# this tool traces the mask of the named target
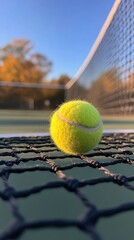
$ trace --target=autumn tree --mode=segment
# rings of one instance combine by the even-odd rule
[[[13,56],[18,58],[22,60],[25,60],[29,54],[32,49],[33,49],[33,45],[32,44],[29,40],[23,39],[17,39],[15,40],[14,40],[7,44],[2,48],[0,48],[0,61],[3,63],[9,56]]]
[[[23,39],[19,39],[13,41],[2,48],[0,50],[0,60],[1,64],[0,71],[0,80],[8,81],[23,82],[40,82],[47,78],[48,73],[51,71],[52,64],[45,55],[38,53],[31,54],[31,50],[33,50],[33,48],[32,44],[29,40]]]
[[[5,59],[4,63],[0,68],[0,79],[1,81],[14,82],[41,82],[43,78],[44,74],[38,69],[34,63],[29,60],[22,61],[22,60],[17,57],[11,55]]]
[[[44,78],[45,76],[45,79],[50,72],[51,72],[52,62],[48,61],[47,57],[44,55],[40,53],[35,53],[31,55],[30,58],[31,61],[34,65],[38,71],[42,72]]]
[[[62,85],[66,85],[70,79],[70,77],[66,74],[61,74],[58,79],[58,83]]]
[[[2,48],[0,50],[0,81],[9,82],[18,82],[23,83],[27,82],[34,83],[41,83],[45,81],[52,67],[52,63],[50,62],[46,56],[40,53],[33,53],[33,47],[32,43],[28,40],[24,39],[18,39],[9,43]],[[35,100],[42,97],[43,93],[41,89],[35,89],[37,90],[30,88],[26,89],[22,88],[6,87],[2,87],[0,88],[0,92],[1,102],[3,98],[6,105],[6,101],[13,102],[14,106],[15,105],[20,101],[21,102],[25,102],[30,99],[34,99]]]
[[[70,79],[70,77],[66,74],[61,74],[58,78],[54,79],[51,80],[51,84],[56,85],[63,85],[63,86],[67,84]]]
[[[20,83],[40,83],[44,84],[47,82],[47,78],[52,69],[52,62],[48,59],[46,55],[42,54],[43,53],[34,52],[33,45],[29,40],[25,39],[17,39],[7,44],[2,48],[0,48],[0,80],[9,83],[19,82]],[[53,85],[58,85],[51,89],[46,88],[42,89],[38,88],[32,88],[34,87],[29,88],[5,87],[0,87],[0,107],[4,106],[9,107],[16,108],[20,107],[23,108],[27,108],[28,104],[33,101],[37,108],[43,108],[45,100],[49,99],[53,108],[57,104],[64,100],[64,91],[60,87],[58,88],[59,85],[65,85],[70,79],[65,73],[60,76],[55,80],[48,82]]]

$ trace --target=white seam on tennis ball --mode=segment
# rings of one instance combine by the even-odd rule
[[[96,127],[88,127],[78,124],[66,119],[61,115],[59,111],[57,111],[57,114],[60,119],[65,122],[72,126],[73,126],[82,130],[84,130],[90,132],[94,132],[97,131],[101,126],[102,122],[101,119]]]

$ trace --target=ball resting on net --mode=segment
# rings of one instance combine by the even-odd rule
[[[67,102],[61,105],[54,113],[51,119],[50,127],[50,131],[51,137],[59,149],[69,154],[74,154],[74,155],[87,153],[95,147],[99,142],[101,138],[103,129],[103,125],[98,110],[91,104],[85,101],[80,100],[77,100],[73,101]]]

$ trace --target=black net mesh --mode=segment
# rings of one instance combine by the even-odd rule
[[[3,202],[9,204],[11,214],[10,218],[1,229],[0,236],[0,240],[21,238],[29,230],[37,229],[42,230],[52,229],[67,230],[74,228],[85,234],[83,239],[93,239],[95,240],[106,239],[98,229],[98,224],[104,217],[107,221],[110,217],[134,210],[134,202],[131,197],[125,198],[123,202],[118,201],[114,195],[114,190],[112,190],[110,198],[113,199],[113,203],[108,203],[101,207],[101,203],[97,203],[94,197],[92,190],[96,191],[94,186],[103,185],[105,196],[97,195],[100,200],[106,198],[112,185],[117,187],[117,192],[121,188],[129,190],[127,193],[134,190],[133,181],[134,183],[134,177],[132,174],[132,166],[134,163],[134,133],[118,133],[116,134],[105,134],[102,139],[100,144],[88,155],[70,156],[62,153],[54,146],[49,137],[26,137],[4,138],[0,138],[0,186],[1,212]],[[31,202],[32,203],[37,196],[47,191],[47,192],[55,192],[54,202],[58,201],[63,205],[59,207],[63,210],[53,217],[53,213],[47,215],[46,208],[50,210],[52,206],[49,207],[49,200],[45,207],[45,197],[43,204],[39,197],[33,208],[38,208],[38,206],[43,206],[42,211],[38,216],[31,218],[27,216],[21,207],[21,204],[30,197],[34,197]],[[68,207],[63,195],[67,194],[70,196],[74,195],[82,206],[79,211],[75,213],[75,217],[65,217],[63,209]],[[70,201],[67,204],[73,208],[76,204]],[[28,209],[28,215],[30,215],[30,203]],[[64,189],[64,194],[62,195],[60,190]],[[21,175],[21,182],[19,186],[19,178]],[[72,239],[68,234],[68,239]],[[5,217],[3,213],[1,218]],[[84,190],[88,190],[88,193]],[[32,237],[28,239],[34,239]]]

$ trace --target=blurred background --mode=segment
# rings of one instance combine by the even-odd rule
[[[2,31],[0,42],[0,134],[11,133],[44,133],[49,131],[49,123],[52,112],[58,105],[65,101],[73,99],[85,99],[94,104],[100,110],[104,124],[104,129],[132,129],[134,123],[133,119],[134,111],[134,75],[133,71],[134,49],[134,39],[133,28],[134,24],[133,13],[133,6],[132,1],[117,1],[111,0],[107,1],[87,0],[82,1],[70,0],[68,5],[68,0],[59,0],[19,1],[15,0],[9,1],[8,0],[0,2],[0,27]]]
[[[72,99],[84,99],[94,104],[100,110],[104,125],[104,130],[113,131],[130,130],[134,130],[134,0],[31,0],[0,0],[0,27],[1,31],[0,44],[0,137],[4,134],[43,134],[49,132],[49,124],[52,113],[59,104]],[[57,192],[57,188],[52,194],[52,191],[45,192],[17,201],[22,213],[28,219],[52,218],[59,216],[67,218],[78,216],[84,209],[72,193],[67,193],[61,189]],[[97,205],[98,209],[107,208],[134,200],[131,192],[121,186],[120,188],[112,183],[101,185],[83,189],[83,191]],[[98,230],[106,240],[119,239],[133,239],[133,214],[131,210],[130,212],[116,217],[101,220],[97,226]],[[9,179],[10,184],[17,189],[24,189],[57,180],[55,174],[44,172],[34,171],[16,175],[11,175]],[[64,229],[60,230],[41,229],[40,233],[37,231],[27,231],[22,235],[21,239],[25,240],[30,239],[42,239],[46,237],[52,239],[81,239],[85,240],[89,239],[86,235],[76,229]],[[98,173],[96,169],[92,169],[86,168],[78,168],[66,171],[68,177],[72,176],[81,180],[103,176],[102,172]],[[7,206],[7,202],[1,199],[0,209],[2,217],[0,223],[0,230],[7,225],[13,217]],[[133,172],[132,165],[124,164],[119,164],[108,167],[112,172],[127,176],[132,176]],[[61,164],[76,163],[73,158],[68,157],[64,162],[61,158]],[[28,161],[28,166],[38,165],[39,162]],[[100,160],[107,161],[109,154],[104,157],[100,157]],[[15,167],[23,167],[27,166],[25,162]],[[62,156],[63,153],[55,151],[56,156]],[[1,159],[10,159],[1,154]],[[123,156],[123,148],[121,148],[122,153],[117,157]],[[52,152],[48,156],[53,159]],[[0,182],[1,190],[4,183]],[[133,147],[133,138],[130,146]],[[98,156],[97,154],[95,160],[98,161]],[[128,148],[127,154],[131,153]],[[22,152],[19,156],[24,157]],[[29,158],[33,156],[28,153]],[[45,163],[46,162],[42,162],[42,167]],[[3,146],[1,145],[1,153]]]

